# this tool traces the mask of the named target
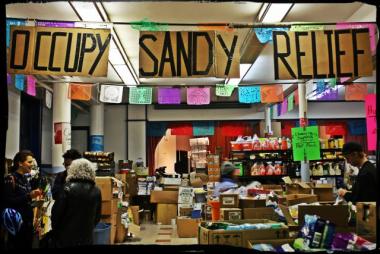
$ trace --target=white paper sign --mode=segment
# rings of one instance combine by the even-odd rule
[[[102,85],[101,88],[100,94],[100,98],[99,98],[101,102],[112,103],[120,103],[122,102],[123,90],[123,86],[106,85]]]

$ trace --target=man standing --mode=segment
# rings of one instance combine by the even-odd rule
[[[343,147],[343,155],[349,164],[359,168],[359,172],[354,183],[352,187],[352,192],[342,188],[338,190],[338,195],[346,200],[354,203],[359,202],[377,202],[377,183],[376,168],[367,158],[365,154],[361,145],[357,143],[353,142],[347,142]]]
[[[59,193],[63,190],[63,187],[65,183],[67,175],[67,170],[73,161],[77,159],[82,158],[81,154],[76,150],[75,149],[71,149],[66,151],[63,155],[64,161],[63,166],[64,164],[65,169],[64,171],[57,174],[55,178],[52,190],[52,196],[55,201],[59,197]]]

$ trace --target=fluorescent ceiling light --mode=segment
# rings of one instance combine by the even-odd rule
[[[285,17],[293,5],[292,3],[288,4],[282,3],[278,4],[269,4],[263,5],[260,11],[258,18],[259,21],[263,23],[272,23],[281,22]]]
[[[94,3],[92,2],[84,2],[72,1],[71,3],[75,8],[78,13],[82,19],[82,20],[87,21],[94,21],[101,22],[103,21],[98,11],[94,7]]]
[[[126,86],[134,85],[133,86],[137,85],[136,81],[135,80],[131,74],[131,73],[128,68],[125,64],[121,64],[123,65],[114,65],[114,67],[117,72]]]
[[[226,84],[237,86],[241,81],[242,79],[246,74],[250,68],[252,64],[240,64],[240,78],[236,78],[226,79]]]

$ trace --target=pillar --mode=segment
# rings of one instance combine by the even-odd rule
[[[95,104],[91,105],[90,112],[91,116],[90,135],[90,150],[93,151],[104,151],[104,104],[102,103],[98,103],[100,104]]]
[[[63,161],[64,161],[62,156],[67,150],[71,149],[71,101],[68,96],[69,83],[53,83],[53,125],[52,158],[52,173],[57,173],[61,172],[65,169],[63,165]]]
[[[300,127],[306,127],[307,125],[307,109],[306,88],[306,83],[298,83],[299,104],[299,115]],[[304,182],[310,182],[310,179],[309,162],[306,160],[302,161],[301,162],[301,180]]]
[[[269,106],[265,106],[265,133],[270,134],[272,133],[271,118],[271,111]]]

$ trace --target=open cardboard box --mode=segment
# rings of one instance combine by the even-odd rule
[[[247,247],[248,243],[248,240],[257,240],[280,239],[289,238],[289,232],[288,228],[285,224],[281,228],[271,229],[260,229],[238,230],[211,230],[204,227],[206,222],[202,222],[199,226],[199,230],[198,241],[199,244],[212,244],[227,245],[241,247]],[[253,224],[260,223],[277,223],[272,221],[263,219],[257,219],[255,220],[226,221],[236,224],[253,223]]]
[[[194,219],[187,217],[177,217],[176,221],[177,227],[177,231],[178,237],[183,238],[197,237],[198,233],[198,226],[201,220],[199,219]]]
[[[243,211],[243,219],[266,219],[274,221],[278,221],[279,220],[279,216],[276,213],[272,207],[259,207],[257,208],[244,208]]]
[[[377,235],[376,228],[376,202],[358,202],[356,205],[357,210],[356,219],[356,234],[370,241],[375,242],[376,242],[376,233]]]
[[[334,202],[335,200],[334,194],[333,191],[333,186],[330,184],[315,184],[313,187],[313,193],[318,196],[318,200],[324,202]]]
[[[301,182],[296,182],[292,181],[290,177],[287,176],[282,178],[285,183],[286,191],[287,194],[310,194],[312,193],[312,189],[309,183]]]
[[[158,203],[173,204],[177,204],[178,200],[178,191],[152,191],[150,197],[150,202],[153,203]]]
[[[266,200],[264,199],[255,199],[252,197],[244,197],[239,199],[239,208],[243,209],[246,208],[253,208],[262,207],[266,207]]]
[[[274,247],[279,247],[285,244],[289,244],[289,245],[293,246],[293,245],[295,238],[287,238],[283,239],[277,239],[259,240],[249,240],[248,243],[248,248],[251,249],[253,248],[253,245],[258,244],[269,244],[273,246]]]
[[[288,194],[290,195],[286,195],[283,197],[285,198],[280,200],[280,203],[284,205],[290,206],[302,203],[313,203],[318,201],[318,197],[316,195],[308,194]]]

